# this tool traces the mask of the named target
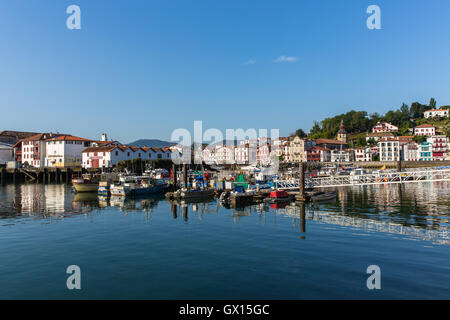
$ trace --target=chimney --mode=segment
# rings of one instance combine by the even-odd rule
[[[102,133],[101,137],[101,141],[103,142],[107,141],[107,134],[106,133]]]

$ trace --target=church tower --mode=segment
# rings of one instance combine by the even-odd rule
[[[337,134],[337,140],[341,141],[342,142],[347,143],[348,136],[346,130],[345,131],[344,121],[342,120],[340,124],[340,129]]]

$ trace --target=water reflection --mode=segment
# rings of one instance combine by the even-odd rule
[[[65,217],[88,213],[94,210],[100,210],[111,208],[121,211],[126,215],[131,212],[142,212],[149,216],[157,207],[159,202],[169,205],[172,218],[176,220],[180,218],[186,222],[194,216],[202,221],[205,214],[224,215],[229,216],[233,222],[237,223],[242,219],[256,216],[258,224],[277,223],[277,216],[289,217],[298,230],[301,238],[305,239],[307,231],[306,221],[311,220],[320,223],[332,224],[361,229],[371,232],[383,232],[401,234],[420,238],[443,244],[449,244],[450,216],[450,190],[447,182],[425,182],[399,185],[387,185],[344,187],[337,189],[338,197],[335,201],[314,205],[302,205],[295,203],[276,205],[263,203],[234,209],[230,208],[223,208],[214,200],[196,203],[176,202],[167,203],[163,196],[156,196],[133,199],[99,197],[95,194],[73,194],[70,187],[63,185],[42,185],[38,184],[20,185],[8,185],[0,188],[0,219],[19,219],[23,217],[47,218],[54,217]]]

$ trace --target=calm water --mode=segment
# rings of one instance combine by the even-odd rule
[[[99,199],[94,195],[74,195],[69,187],[62,185],[10,185],[0,188],[0,298],[50,298],[73,299],[84,298],[145,299],[268,299],[341,298],[345,299],[416,298],[450,298],[450,185],[446,183],[412,183],[400,187],[395,185],[346,188],[338,189],[338,200],[314,207],[306,206],[303,215],[300,207],[293,205],[282,208],[258,205],[237,210],[223,208],[215,202],[176,207],[163,199],[147,198],[124,202],[117,199]],[[66,287],[66,267],[73,264],[80,266],[82,274],[82,291],[69,291]],[[366,267],[377,264],[381,269],[381,290],[368,290],[366,286]]]

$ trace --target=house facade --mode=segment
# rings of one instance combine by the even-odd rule
[[[390,123],[383,121],[382,122],[378,122],[372,129],[372,133],[381,133],[394,132],[398,132],[399,128],[396,126]]]
[[[418,153],[419,161],[432,161],[432,147],[431,143],[427,142],[422,142],[418,147]]]
[[[425,124],[417,126],[414,129],[414,135],[417,136],[432,136],[436,135],[436,128],[432,125],[428,124]]]
[[[380,161],[397,161],[401,160],[400,142],[398,140],[392,139],[386,139],[388,140],[379,141],[378,144],[378,149],[380,157]]]
[[[365,147],[361,148],[356,148],[354,149],[355,161],[359,162],[372,161],[372,152],[370,147]]]
[[[21,165],[27,165],[38,168],[41,168],[45,166],[46,148],[46,140],[54,137],[58,135],[56,135],[49,133],[43,133],[35,135],[26,138],[21,140]]]
[[[428,119],[428,118],[439,117],[449,117],[449,110],[447,109],[431,109],[424,112],[424,117]]]
[[[412,141],[402,145],[401,150],[402,148],[402,160],[407,161],[419,161],[418,145],[416,142]]]
[[[45,167],[77,167],[82,165],[82,151],[91,145],[92,141],[91,140],[78,137],[70,135],[62,135],[50,138],[45,141],[46,150],[45,155]]]
[[[448,138],[444,135],[436,135],[438,136],[434,136],[427,138],[427,143],[428,141],[431,145],[432,151],[432,160],[435,161],[442,161],[446,159],[447,158],[448,148]]]

